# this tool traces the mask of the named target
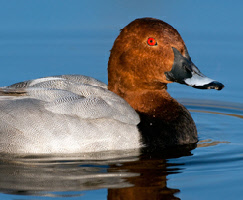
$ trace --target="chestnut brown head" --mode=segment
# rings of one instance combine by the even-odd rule
[[[122,29],[113,46],[111,52],[108,65],[108,85],[110,90],[122,96],[127,91],[150,89],[152,90],[165,88],[167,83],[176,82],[203,89],[206,88],[222,89],[223,85],[220,83],[206,77],[200,72],[192,62],[183,40],[177,30],[168,24],[160,20],[151,18],[142,18],[135,20]],[[195,74],[196,78],[192,78]]]

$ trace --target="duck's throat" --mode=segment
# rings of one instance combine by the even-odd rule
[[[172,121],[177,119],[180,114],[182,105],[177,102],[176,100],[171,97],[165,89],[161,89],[163,90],[140,90],[142,91],[136,90],[137,91],[128,92],[124,95],[122,97],[139,113],[141,113],[154,118],[159,118],[165,121]]]
[[[158,147],[167,146],[180,145],[197,142],[197,132],[195,124],[188,110],[169,95],[166,89],[156,90],[146,90],[142,90],[128,91],[125,93],[118,93],[121,97],[125,99],[137,112],[140,116],[140,122],[138,125],[139,130],[142,134],[143,142],[146,147],[150,147],[155,149]]]

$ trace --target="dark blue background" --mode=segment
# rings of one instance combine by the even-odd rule
[[[225,1],[161,1],[109,0],[105,1],[51,0],[20,1],[14,0],[10,1],[0,1],[0,64],[1,68],[0,79],[0,85],[6,85],[23,80],[58,74],[85,74],[107,82],[107,65],[110,49],[121,28],[125,26],[134,19],[142,17],[153,17],[161,19],[169,23],[179,31],[186,43],[192,59],[202,72],[212,78],[224,83],[226,87],[222,92],[196,90],[188,87],[175,84],[169,86],[171,94],[176,97],[197,98],[212,98],[218,100],[240,102],[243,96],[241,90],[243,89],[241,81],[242,67],[241,59],[243,52],[242,2],[238,1],[231,2]]]
[[[221,91],[199,90],[179,84],[169,84],[169,92],[176,98],[203,99],[210,99],[215,101],[236,102],[242,103],[243,95],[242,75],[243,71],[242,63],[243,51],[243,28],[242,24],[243,18],[243,1],[199,1],[151,0],[147,1],[143,0],[107,0],[103,1],[97,0],[14,0],[8,1],[0,0],[0,7],[0,85],[2,86],[25,80],[46,76],[64,74],[82,74],[94,77],[107,83],[107,64],[111,47],[120,30],[134,19],[144,17],[153,17],[161,19],[170,24],[179,31],[186,44],[193,61],[202,72],[212,78],[225,84],[225,88]],[[106,190],[86,192],[84,199],[96,199],[97,195],[106,196]],[[208,197],[202,190],[202,199]],[[8,198],[4,194],[2,198]],[[11,198],[16,196],[7,196]]]

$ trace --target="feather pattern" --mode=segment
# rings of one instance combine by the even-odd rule
[[[93,78],[80,75],[63,75],[59,76],[48,77],[17,83],[10,86],[0,88],[0,132],[1,136],[0,145],[0,152],[11,153],[27,153],[31,154],[38,153],[72,153],[91,152],[109,150],[117,150],[137,148],[141,147],[140,136],[137,126],[140,120],[138,115],[128,103],[117,95],[107,89],[107,85]]]

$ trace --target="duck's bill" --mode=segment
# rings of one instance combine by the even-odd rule
[[[200,72],[198,72],[192,71],[192,76],[193,77],[184,79],[184,83],[187,85],[191,86],[195,88],[202,89],[212,89],[221,90],[224,86],[223,84],[219,82],[209,78],[204,75]]]
[[[174,55],[174,63],[171,71],[165,73],[167,80],[184,84],[200,89],[212,89],[221,90],[224,86],[223,84],[219,82],[209,78],[202,74],[198,68],[192,63],[189,55],[187,51],[185,56],[184,58],[181,54],[177,49],[173,47]]]

